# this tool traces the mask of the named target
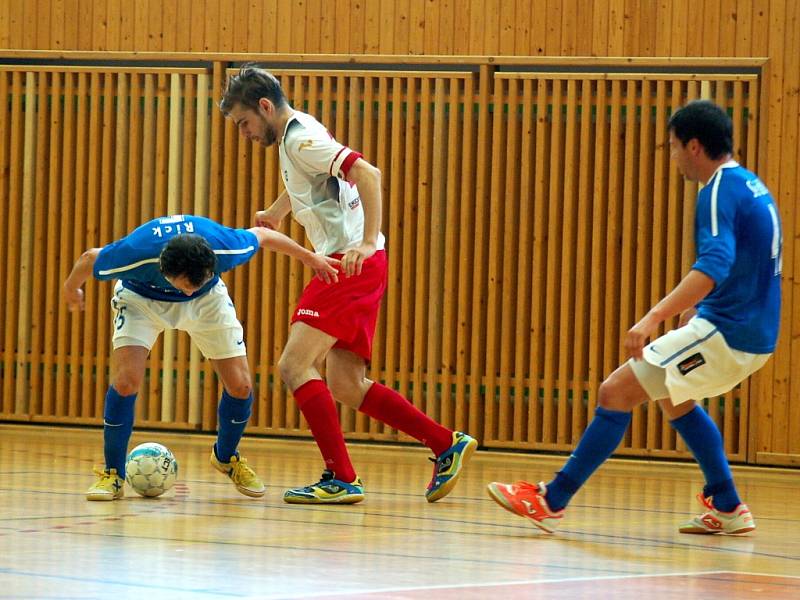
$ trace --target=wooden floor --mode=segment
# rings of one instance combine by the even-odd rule
[[[607,463],[575,499],[558,534],[548,535],[496,506],[483,491],[487,481],[548,478],[564,458],[478,452],[452,496],[430,506],[422,496],[432,469],[425,451],[416,448],[352,445],[353,460],[366,485],[367,499],[360,505],[316,508],[285,505],[280,498],[285,487],[308,483],[318,476],[322,466],[315,445],[302,441],[246,439],[241,450],[269,486],[266,498],[252,499],[238,494],[231,483],[207,464],[212,438],[205,436],[136,432],[132,442],[157,441],[170,446],[180,462],[179,483],[164,497],[150,501],[130,493],[124,500],[108,503],[86,502],[82,493],[93,482],[92,465],[102,460],[102,431],[0,425],[0,598],[106,599],[291,598],[382,600],[396,599],[575,598],[800,598],[800,471],[736,468],[738,486],[755,514],[759,530],[747,538],[678,535],[675,526],[698,509],[692,497],[701,487],[700,471],[694,465],[615,460]]]

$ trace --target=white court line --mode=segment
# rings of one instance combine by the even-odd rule
[[[729,574],[737,574],[760,575],[756,573],[743,573],[726,570],[714,570],[716,571],[654,573],[642,574],[595,576],[552,579],[548,578],[517,581],[507,581],[454,584],[449,585],[445,584],[422,586],[364,589],[353,589],[338,591],[331,591],[328,596],[360,595],[433,590],[479,588],[506,586],[518,586],[534,584],[563,583],[589,581],[601,581],[661,577],[672,577]],[[281,595],[259,596],[263,600],[296,600],[319,597],[319,592],[292,595],[280,594]],[[777,576],[779,575],[760,574],[767,576]]]
[[[799,579],[800,581],[800,576],[796,575],[792,575],[769,573],[752,572],[744,571],[720,571],[717,573],[729,573],[741,575],[759,576],[768,577],[778,577],[782,578]]]

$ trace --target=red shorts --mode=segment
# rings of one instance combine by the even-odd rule
[[[301,321],[338,339],[334,347],[351,351],[368,361],[371,357],[372,342],[380,309],[380,303],[387,285],[388,264],[385,250],[379,250],[371,257],[363,262],[361,275],[345,277],[340,270],[338,283],[327,284],[316,275],[307,285],[300,296],[291,323]],[[333,258],[341,259],[342,254],[333,254]]]

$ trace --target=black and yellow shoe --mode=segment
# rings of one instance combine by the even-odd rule
[[[124,495],[124,480],[117,473],[116,468],[106,469],[95,468],[94,471],[99,479],[86,491],[86,499],[92,501],[110,501],[122,498]]]
[[[362,480],[357,477],[351,484],[337,479],[332,471],[326,469],[322,474],[320,481],[308,486],[289,489],[284,493],[284,502],[298,504],[352,504],[360,502],[364,499]]]
[[[432,503],[444,497],[452,491],[456,484],[463,468],[479,445],[473,437],[461,432],[453,432],[452,446],[435,459],[429,459],[434,463],[433,476],[425,492],[427,501]]]
[[[238,491],[243,494],[252,497],[261,497],[265,494],[266,488],[262,481],[247,463],[246,459],[237,454],[231,457],[229,462],[225,463],[219,460],[216,455],[216,452],[212,449],[210,463],[219,471],[227,475],[235,485]]]

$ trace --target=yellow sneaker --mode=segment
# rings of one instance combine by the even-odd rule
[[[265,493],[265,487],[263,483],[244,458],[237,455],[231,457],[230,462],[226,463],[221,462],[216,456],[215,452],[212,447],[212,452],[210,462],[217,470],[227,475],[233,482],[240,493],[252,497],[262,497]]]
[[[118,476],[116,469],[105,469],[95,468],[94,471],[99,479],[86,491],[86,499],[90,501],[110,501],[122,498],[124,495],[124,479]]]

